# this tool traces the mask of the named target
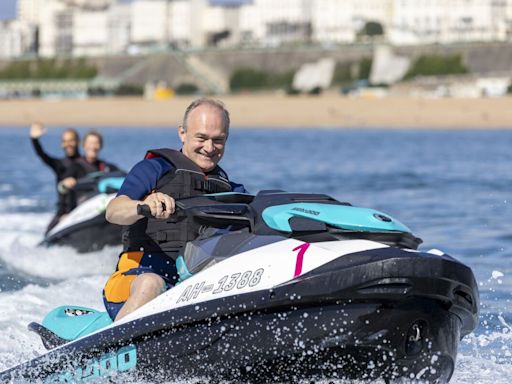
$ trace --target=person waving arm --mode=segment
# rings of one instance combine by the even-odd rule
[[[46,133],[46,128],[40,123],[35,123],[31,124],[30,133],[31,141],[35,151],[39,158],[53,170],[57,175],[59,171],[58,167],[59,163],[58,159],[50,156],[44,151],[40,142],[40,138]]]

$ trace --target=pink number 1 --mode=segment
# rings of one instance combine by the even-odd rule
[[[295,269],[294,278],[295,278],[301,274],[302,270],[304,254],[309,247],[311,243],[304,243],[299,246],[293,249],[293,251],[299,251],[297,256]]]

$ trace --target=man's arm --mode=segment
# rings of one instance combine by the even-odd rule
[[[114,224],[125,225],[130,225],[134,223],[143,217],[137,214],[137,205],[143,204],[141,201],[133,200],[128,197],[129,196],[122,195],[114,198],[108,205],[106,211],[106,220]]]
[[[125,225],[131,225],[145,216],[137,214],[137,206],[141,204],[147,204],[150,208],[153,216],[158,219],[167,219],[175,210],[175,202],[173,198],[165,194],[158,192],[154,192],[149,195],[142,201],[138,200],[134,200],[129,197],[124,195],[118,196],[115,198],[108,204],[106,212],[106,220],[114,224]]]
[[[141,204],[145,204],[149,205],[153,216],[160,219],[166,219],[174,212],[175,204],[173,197],[157,192],[152,192],[161,176],[170,170],[170,165],[163,160],[153,159],[148,161],[144,160],[136,164],[126,177],[122,186],[118,193],[117,197],[112,200],[107,207],[106,216],[107,221],[115,224],[126,225],[131,225],[144,216],[137,215],[137,205]]]
[[[78,176],[80,170],[80,166],[75,163],[70,166],[62,175],[62,180],[58,183],[57,188],[60,194],[66,194],[69,190],[75,187]]]
[[[52,157],[47,154],[43,149],[41,145],[39,140],[41,136],[45,135],[45,129],[41,124],[37,123],[33,123],[30,130],[30,135],[32,144],[36,153],[42,161],[46,164],[56,172],[58,167],[58,159]]]

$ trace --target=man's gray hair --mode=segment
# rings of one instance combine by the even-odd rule
[[[187,132],[188,116],[193,110],[201,105],[207,104],[219,110],[222,115],[224,123],[224,128],[227,134],[229,134],[230,118],[229,112],[227,110],[224,105],[221,101],[205,97],[203,97],[193,101],[187,108],[184,114],[182,126],[184,131]]]

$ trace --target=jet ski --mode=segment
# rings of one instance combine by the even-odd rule
[[[99,172],[90,174],[86,177],[78,180],[72,192],[72,197],[74,209],[60,220],[58,224],[49,231],[40,245],[49,246],[70,246],[74,248],[80,253],[90,252],[99,250],[108,245],[121,245],[121,227],[107,222],[105,218],[105,211],[108,204],[114,197],[124,180],[125,172],[116,171],[108,173]]]
[[[154,380],[206,377],[211,381],[232,380],[236,382],[290,382],[309,379],[410,380],[433,383],[447,383],[453,373],[459,341],[475,329],[478,321],[479,292],[471,268],[439,250],[418,251],[421,241],[404,225],[385,213],[340,202],[326,195],[263,191],[256,195],[230,193],[201,196],[178,201],[177,217],[191,218],[197,223],[198,237],[184,246],[177,262],[180,280],[177,285],[114,324],[105,312],[78,306],[64,306],[51,311],[41,324],[31,323],[28,328],[38,333],[49,352],[0,373],[0,382],[40,380],[44,383],[79,382],[103,378],[117,381],[147,378]]]

